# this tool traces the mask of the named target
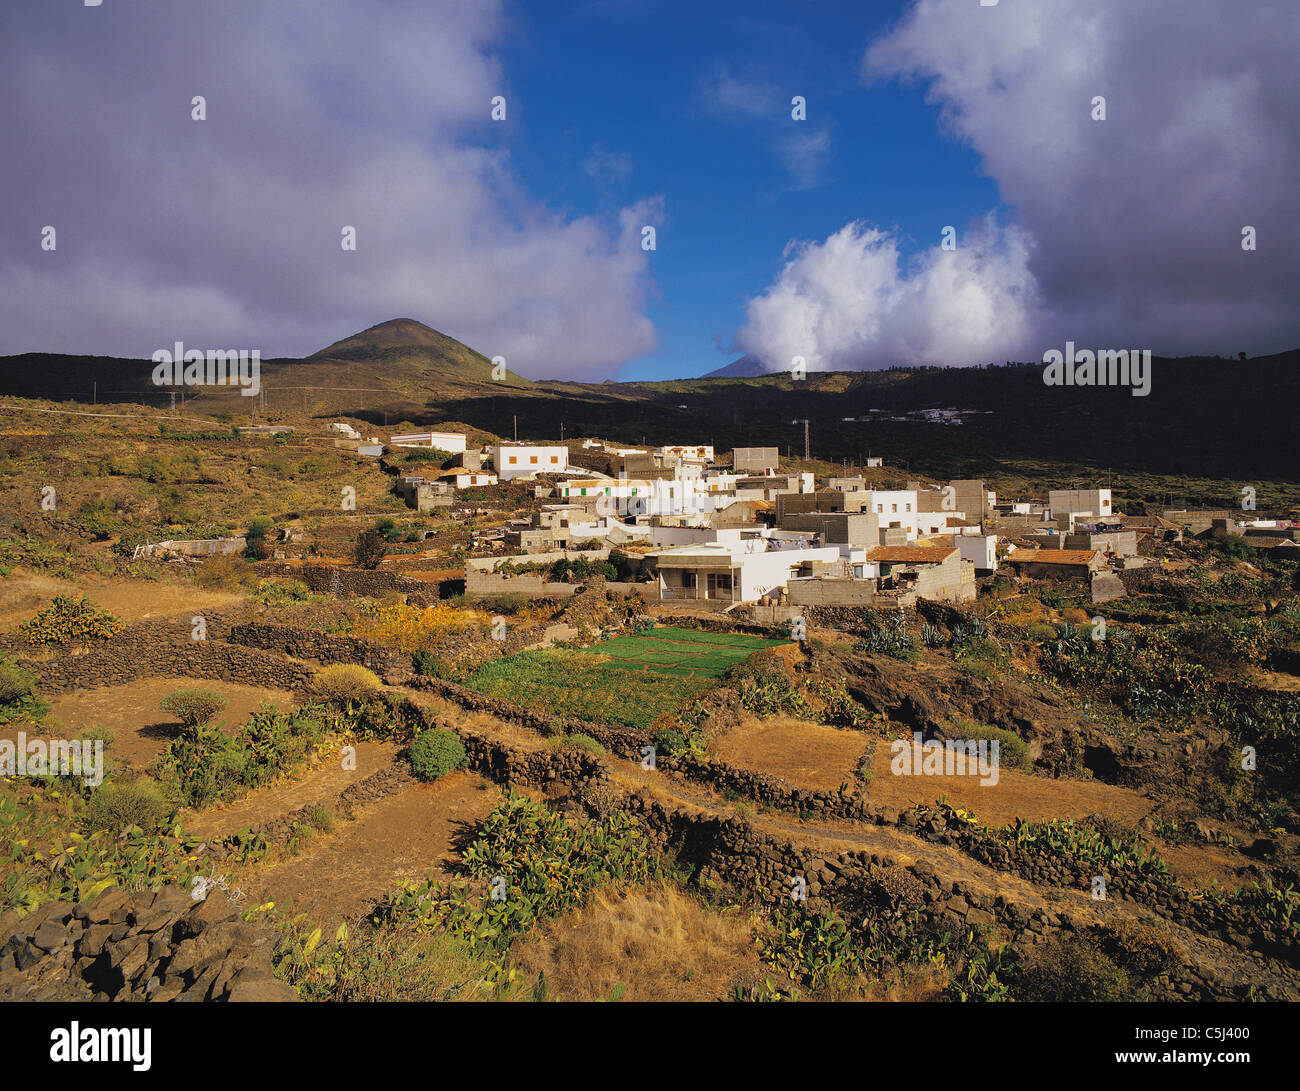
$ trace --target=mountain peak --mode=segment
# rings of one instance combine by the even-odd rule
[[[389,349],[411,348],[443,350],[454,340],[434,329],[411,318],[396,318],[378,324],[326,347],[313,355],[317,357],[327,357],[343,358],[361,355],[371,355]]]
[[[759,359],[751,355],[745,355],[729,364],[706,373],[702,378],[749,377],[757,377],[772,373]]]

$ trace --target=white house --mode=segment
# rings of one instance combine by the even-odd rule
[[[958,548],[962,560],[972,562],[977,572],[990,572],[997,570],[998,562],[996,549],[997,535],[968,534],[956,533],[951,540],[953,545]]]
[[[863,510],[874,512],[878,517],[878,522],[881,529],[898,528],[905,530],[909,540],[916,538],[918,533],[918,499],[916,490],[871,490],[868,502]],[[946,525],[946,516],[952,513],[929,513],[945,517],[940,525]]]
[[[390,446],[404,448],[429,448],[444,451],[450,454],[464,453],[468,447],[466,434],[442,432],[423,432],[418,433],[390,436]]]
[[[556,490],[559,498],[578,502],[584,498],[597,498],[596,511],[598,515],[618,517],[660,515],[709,514],[732,503],[734,498],[717,492],[723,483],[698,478],[638,479],[621,476],[617,478],[573,478],[559,485]]]
[[[714,447],[710,445],[663,445],[658,448],[658,454],[679,458],[685,461],[704,462],[714,462]]]
[[[760,537],[729,539],[679,547],[655,553],[660,585],[660,597],[667,600],[709,600],[723,602],[754,602],[771,591],[787,587],[791,578],[812,574],[815,565],[836,563],[842,553],[837,546],[780,548],[780,544]]]
[[[533,474],[563,472],[568,470],[568,448],[564,446],[541,446],[518,444],[514,445],[502,445],[491,448],[493,468],[501,481],[508,481],[514,478]]]
[[[456,468],[438,473],[438,480],[447,482],[457,489],[494,485],[498,483],[498,476],[494,473],[483,470],[476,471],[463,468]]]
[[[1098,517],[1113,515],[1111,489],[1094,489],[1092,490],[1050,490],[1048,504],[1053,518],[1060,518],[1073,514],[1091,515]]]

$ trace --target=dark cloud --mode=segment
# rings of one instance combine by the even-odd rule
[[[108,0],[97,9],[10,0],[0,17],[0,97],[4,98],[0,283],[0,352],[37,350],[142,355],[170,342],[261,347],[268,354],[301,354],[390,316],[409,315],[436,326],[529,376],[598,374],[654,346],[655,333],[642,308],[649,286],[638,230],[658,206],[653,202],[627,209],[615,221],[559,216],[529,198],[510,171],[510,86],[491,50],[503,17],[496,3],[397,2],[333,5],[302,0],[200,4]],[[507,122],[489,121],[490,100],[507,96]],[[57,228],[57,252],[40,251],[43,226]],[[191,98],[206,96],[207,121],[191,121]],[[340,249],[343,226],[357,229],[357,252]]]

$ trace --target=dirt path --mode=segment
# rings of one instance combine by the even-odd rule
[[[422,878],[432,869],[445,879],[458,856],[458,844],[492,809],[502,796],[496,785],[487,785],[476,775],[460,771],[430,785],[416,785],[359,811],[354,821],[337,822],[333,834],[320,835],[307,842],[301,854],[256,871],[242,883],[254,905],[273,899],[281,909],[291,902],[294,912],[305,911],[322,923],[354,920],[370,911],[385,894],[405,878]]]
[[[939,874],[984,895],[1000,895],[1032,912],[1041,908],[1056,914],[1067,912],[1082,924],[1100,923],[1118,916],[1133,919],[1149,918],[1152,912],[1145,906],[1116,899],[1095,902],[1085,891],[1031,883],[1017,876],[1001,872],[972,859],[958,848],[927,842],[896,827],[863,825],[844,822],[806,822],[780,814],[744,815],[757,830],[780,840],[794,840],[825,853],[828,859],[844,851],[867,851],[891,856],[899,865],[906,866],[923,859]],[[1232,986],[1269,985],[1291,999],[1300,998],[1300,973],[1282,963],[1199,934],[1170,919],[1161,918],[1171,938],[1187,952],[1187,964],[1201,972],[1211,971],[1218,979]],[[661,802],[709,814],[736,815],[735,807],[702,786],[641,769],[636,763],[611,762],[615,781],[629,791],[640,789]]]
[[[356,770],[344,769],[338,757],[322,763],[300,778],[288,778],[259,789],[221,809],[198,812],[185,809],[179,819],[186,830],[199,837],[212,838],[251,827],[256,828],[304,807],[331,804],[343,790],[392,763],[399,749],[394,743],[370,741],[356,745]]]

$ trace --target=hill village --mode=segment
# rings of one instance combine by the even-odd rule
[[[508,594],[537,599],[576,592],[582,580],[550,578],[557,561],[618,561],[605,589],[683,608],[728,612],[742,608],[749,619],[771,624],[789,620],[806,607],[863,607],[889,611],[913,607],[918,599],[955,604],[975,601],[980,581],[1008,573],[1018,579],[1067,585],[1095,604],[1124,596],[1123,573],[1162,563],[1162,550],[1189,535],[1244,537],[1262,549],[1296,550],[1300,527],[1284,520],[1249,518],[1224,510],[1167,510],[1159,515],[1127,515],[1115,508],[1110,488],[1053,488],[1043,497],[1002,499],[980,479],[882,486],[883,459],[868,459],[861,473],[832,476],[783,469],[778,447],[742,447],[718,454],[710,444],[628,447],[605,441],[470,444],[464,432],[391,434],[386,445],[342,421],[327,426],[336,444],[378,460],[419,452],[421,472],[394,468],[393,490],[418,512],[474,514],[483,525],[468,544],[463,591],[473,600]],[[530,488],[533,509],[525,519],[488,494],[505,483]],[[205,547],[241,549],[241,541]],[[181,553],[204,547],[175,543]],[[453,578],[444,590],[461,590]]]
[[[1152,498],[1184,484],[1126,469],[1115,481],[1064,462],[1019,473],[989,458],[988,479],[939,479],[868,451],[836,463],[772,444],[717,450],[712,442],[626,444],[604,436],[524,435],[489,413],[511,440],[452,417],[379,429],[374,416],[261,416],[262,424],[115,410],[86,430],[86,410],[46,403],[10,408],[2,462],[11,530],[0,544],[0,820],[15,853],[0,866],[0,999],[612,998],[647,999],[1279,999],[1300,996],[1295,795],[1300,568],[1291,493],[1267,481],[1229,510],[1239,484],[1218,481],[1180,508]]]

